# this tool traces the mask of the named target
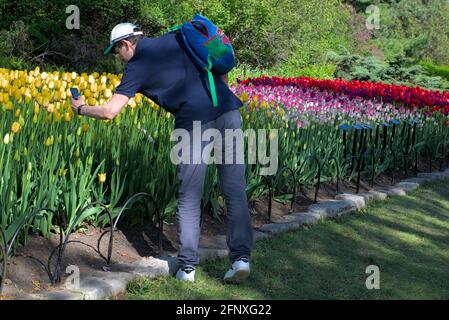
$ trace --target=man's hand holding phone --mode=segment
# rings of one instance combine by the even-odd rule
[[[86,105],[84,99],[85,98],[81,96],[76,88],[72,88],[70,89],[72,96],[71,101],[71,105],[74,113],[77,114],[81,115],[82,114],[82,110]]]

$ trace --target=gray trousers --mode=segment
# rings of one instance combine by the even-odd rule
[[[224,196],[227,210],[226,219],[227,235],[226,239],[231,262],[242,256],[250,257],[253,246],[253,234],[245,189],[246,185],[245,176],[245,164],[225,163],[225,153],[232,153],[235,158],[237,149],[234,143],[229,144],[230,141],[225,141],[225,129],[241,129],[241,123],[239,110],[233,110],[225,113],[213,121],[201,125],[201,134],[205,130],[213,128],[219,130],[223,138],[221,164],[217,164],[220,183]],[[199,143],[196,135],[196,147],[195,146],[193,131],[189,131],[190,139],[190,158],[188,163],[181,162],[177,166],[177,174],[180,181],[177,212],[178,239],[180,244],[178,255],[179,266],[195,266],[199,264],[198,248],[200,233],[201,200],[204,182],[208,164],[198,157],[199,145],[202,152],[206,145],[210,145],[215,139]],[[196,148],[196,163],[194,160],[193,148]],[[215,158],[221,158],[216,153]],[[182,151],[178,154],[182,155]]]

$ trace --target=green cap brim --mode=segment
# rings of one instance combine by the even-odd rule
[[[113,44],[111,44],[106,48],[104,50],[104,55],[106,55],[110,53],[115,44],[114,42]]]

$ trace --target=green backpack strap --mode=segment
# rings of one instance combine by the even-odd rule
[[[212,59],[210,55],[208,57],[208,66],[207,70],[210,88],[213,104],[214,107],[218,107],[218,102],[217,98],[215,85],[213,75],[211,70],[212,68]]]
[[[182,27],[182,25],[176,25],[178,26],[174,26],[170,28],[168,32],[171,32],[180,30]]]

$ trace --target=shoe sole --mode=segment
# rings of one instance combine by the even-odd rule
[[[239,284],[245,281],[248,277],[251,271],[243,269],[241,270],[237,270],[232,277],[224,279],[224,282],[227,283],[232,283]]]
[[[181,276],[176,275],[175,277],[177,280],[189,282],[194,282],[195,280],[194,275],[192,278],[184,277],[184,278]]]

